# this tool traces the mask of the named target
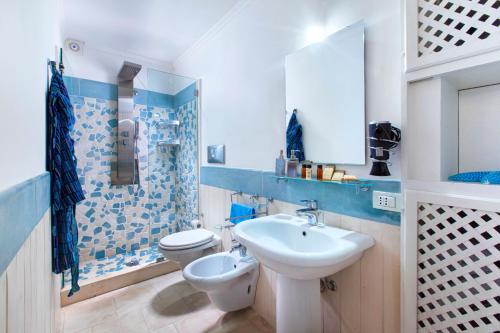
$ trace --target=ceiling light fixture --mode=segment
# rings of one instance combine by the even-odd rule
[[[308,44],[316,43],[320,42],[325,39],[326,35],[325,28],[321,26],[317,25],[316,25],[309,27],[306,33],[306,36]]]

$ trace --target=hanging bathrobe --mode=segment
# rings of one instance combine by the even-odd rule
[[[76,160],[74,152],[74,142],[70,135],[75,123],[75,119],[71,103],[61,75],[56,69],[54,63],[51,64],[52,76],[48,98],[48,117],[47,121],[48,135],[48,169],[51,175],[52,257],[52,269],[55,274],[63,273],[66,269],[71,269],[72,282],[69,296],[79,290],[78,280],[79,274],[78,233],[75,217],[75,210],[76,204],[85,198],[76,171]]]
[[[295,156],[301,161],[305,160],[305,154],[302,139],[302,127],[298,121],[297,117],[294,111],[288,123],[286,134],[286,143],[287,157],[290,158],[292,150],[296,150]]]

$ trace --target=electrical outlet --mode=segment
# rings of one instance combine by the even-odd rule
[[[398,193],[385,192],[377,191],[373,191],[373,208],[391,211],[395,211],[397,212],[401,211],[401,195]]]

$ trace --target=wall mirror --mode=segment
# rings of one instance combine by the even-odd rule
[[[365,95],[364,72],[364,25],[361,21],[327,37],[322,41],[308,46],[286,57],[286,127],[292,114],[292,110],[297,109],[298,120],[302,126],[304,150],[306,159],[318,163],[357,164],[365,164]]]

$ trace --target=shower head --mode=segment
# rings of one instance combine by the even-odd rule
[[[135,76],[139,73],[142,67],[141,65],[125,61],[117,77],[121,80],[133,80]]]

